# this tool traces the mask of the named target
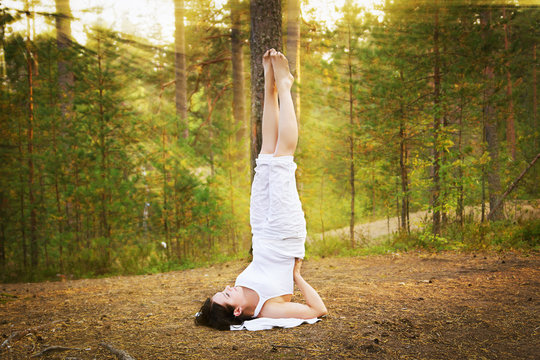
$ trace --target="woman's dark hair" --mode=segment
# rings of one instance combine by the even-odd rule
[[[204,303],[195,317],[195,324],[207,326],[220,330],[230,330],[230,325],[241,325],[246,320],[252,318],[241,315],[237,317],[234,314],[234,307],[229,305],[223,306],[212,301],[209,297]]]

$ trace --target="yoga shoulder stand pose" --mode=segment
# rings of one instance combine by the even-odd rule
[[[293,160],[298,138],[298,129],[290,90],[294,80],[290,73],[287,60],[282,53],[270,49],[263,56],[265,87],[262,127],[263,138],[261,151],[256,161],[255,174],[252,185],[250,208],[250,221],[252,229],[253,262],[238,276],[234,287],[227,286],[224,290],[207,299],[196,316],[195,323],[223,330],[229,330],[231,325],[238,325],[249,319],[261,317],[274,318],[296,318],[307,319],[325,315],[327,310],[320,296],[301,276],[301,266],[305,251],[306,223],[296,187],[295,175],[296,165]],[[306,304],[291,302],[295,282],[305,298]]]

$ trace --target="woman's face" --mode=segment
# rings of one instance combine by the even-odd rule
[[[243,288],[239,286],[231,287],[226,285],[226,288],[221,292],[216,293],[212,298],[212,301],[222,306],[229,305],[235,308],[239,307],[243,307],[245,302],[245,298]]]

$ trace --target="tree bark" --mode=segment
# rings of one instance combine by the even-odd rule
[[[162,218],[165,236],[166,244],[167,248],[165,249],[168,256],[170,249],[170,235],[169,224],[168,185],[168,176],[166,162],[167,164],[167,153],[166,149],[167,143],[167,135],[165,130],[165,126],[163,126],[162,131],[162,156],[163,178],[163,207]]]
[[[6,242],[5,229],[5,223],[7,219],[7,212],[8,204],[7,197],[5,197],[4,192],[0,190],[0,217],[1,215],[0,224],[0,269],[4,270],[5,262],[6,258],[5,253],[5,246]]]
[[[349,25],[348,32],[348,53],[349,97],[349,139],[350,183],[351,188],[350,221],[350,240],[351,248],[355,249],[355,235],[354,231],[355,223],[355,171],[354,154],[355,156],[354,147],[355,143],[354,130],[354,117],[353,108],[354,110],[353,83],[352,78],[353,72],[351,55],[351,30]]]
[[[401,230],[407,230],[407,233],[410,233],[410,226],[408,221],[409,215],[409,199],[408,180],[407,157],[408,150],[406,140],[406,130],[404,104],[403,98],[400,93],[400,126],[399,130],[400,146],[400,167],[401,189],[402,193],[401,216]],[[403,84],[404,82],[403,71],[400,69],[400,77]]]
[[[55,187],[59,220],[59,226],[61,229],[60,200],[58,173],[68,173],[70,160],[67,154],[67,146],[61,142],[65,139],[72,125],[73,113],[73,99],[74,75],[71,69],[70,53],[71,41],[71,21],[72,17],[69,0],[55,0],[57,16],[55,17],[58,55],[57,65],[58,71],[58,86],[59,88],[58,97],[61,115],[61,119],[53,131],[55,154],[57,148],[56,135],[59,135],[61,148],[65,152],[64,157],[66,161],[61,162],[55,173]],[[63,221],[67,230],[69,227],[69,210],[72,205],[70,201],[65,199],[65,217]],[[60,268],[63,268],[63,245],[60,240],[59,247]]]
[[[503,218],[503,213],[499,209],[495,209],[495,205],[499,202],[501,189],[499,171],[499,147],[497,135],[497,122],[493,100],[495,90],[494,77],[494,69],[490,61],[491,53],[486,54],[486,63],[484,68],[485,86],[485,99],[483,107],[484,123],[484,128],[488,151],[490,156],[490,162],[487,169],[487,177],[490,208],[490,212],[494,212],[490,219],[497,220]],[[487,9],[481,13],[482,36],[484,43],[487,43],[492,35],[491,24],[491,10]]]
[[[512,93],[512,83],[510,69],[510,63],[508,60],[506,63],[506,69],[507,85],[506,90],[508,102],[508,111],[506,133],[507,141],[510,152],[513,160],[517,159],[516,158],[516,140],[515,136],[514,115]],[[505,20],[504,27],[505,48],[506,56],[510,55],[509,54],[510,41],[509,40],[510,32],[509,19],[506,14],[506,9],[507,8],[503,7],[503,16]]]
[[[262,63],[262,56],[267,49],[273,48],[281,52],[282,48],[282,37],[281,28],[282,24],[281,15],[281,0],[252,0],[250,5],[251,27],[250,45],[251,53],[251,161],[251,178],[253,179],[255,163],[255,159],[260,151],[262,144],[262,114],[264,98],[264,73]]]
[[[178,118],[178,135],[179,137],[182,129],[183,138],[187,139],[189,135],[189,130],[187,114],[187,86],[186,65],[185,42],[184,17],[184,0],[174,0],[175,8],[175,73],[176,85],[175,90],[176,110],[176,114]]]
[[[22,241],[21,244],[23,265],[25,269],[28,267],[27,259],[28,259],[27,249],[26,226],[25,203],[24,171],[24,167],[23,163],[24,161],[23,144],[23,133],[21,121],[19,121],[18,126],[18,146],[20,169],[19,176],[20,192],[19,196],[20,208],[20,220]]]
[[[101,35],[100,33],[97,42],[97,53],[98,75],[99,110],[99,121],[100,125],[99,130],[99,143],[101,159],[101,168],[102,188],[100,202],[101,202],[100,217],[101,218],[100,225],[100,236],[104,237],[108,237],[108,225],[107,202],[108,185],[107,182],[107,173],[108,169],[107,164],[107,158],[106,125],[104,103],[104,82],[102,68]]]
[[[246,121],[245,104],[244,62],[241,29],[241,8],[238,0],[231,0],[231,22],[232,26],[231,31],[231,50],[233,86],[233,105],[232,103],[234,121],[237,129],[236,136],[236,143],[241,144],[244,140],[247,127]],[[245,158],[245,153],[242,151],[238,151],[238,160]]]
[[[537,84],[536,61],[536,44],[537,43],[533,44],[533,62],[532,64],[533,68],[532,72],[533,72],[533,124],[533,129],[537,129]],[[537,145],[537,141],[538,135],[535,134],[534,136],[533,145],[534,150],[538,149]],[[536,175],[536,170],[535,173]]]
[[[434,109],[433,136],[433,152],[432,175],[432,193],[431,200],[433,212],[432,222],[433,224],[433,235],[440,236],[441,230],[440,195],[440,154],[438,140],[440,129],[441,120],[440,97],[440,84],[441,80],[440,69],[439,38],[439,20],[438,5],[436,1],[434,5],[435,9],[434,11],[435,20],[433,37],[434,67],[433,71],[434,81],[434,91],[433,95]]]
[[[459,109],[458,132],[458,144],[459,164],[457,169],[458,173],[457,178],[457,198],[456,217],[459,222],[461,228],[463,228],[464,222],[463,211],[464,213],[464,202],[463,171],[463,167],[464,157],[462,149],[463,118],[464,97],[463,90],[464,89],[460,89],[460,104]]]
[[[55,0],[56,4],[56,10],[57,14],[56,21],[58,57],[58,63],[57,61],[58,71],[59,99],[62,116],[65,122],[64,126],[70,126],[73,104],[73,95],[74,75],[71,69],[71,62],[69,59],[68,51],[71,45],[71,21],[72,17],[69,0]]]
[[[33,157],[34,125],[34,82],[33,78],[34,68],[34,60],[31,49],[30,30],[30,18],[27,14],[27,32],[28,30],[26,45],[27,59],[28,101],[27,135],[28,177],[29,205],[30,211],[30,262],[32,271],[36,270],[38,263],[37,223],[36,204],[34,196],[34,161]],[[28,10],[28,0],[26,3],[26,7]]]
[[[300,125],[300,91],[299,87],[300,83],[300,24],[300,0],[287,0],[287,57],[289,62],[289,66],[292,74],[295,79],[295,82],[291,90],[291,93],[297,121]]]

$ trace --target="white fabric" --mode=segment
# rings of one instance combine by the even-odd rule
[[[252,320],[244,321],[244,323],[240,325],[231,325],[230,330],[247,330],[251,331],[266,330],[271,329],[275,327],[286,328],[290,328],[298,326],[305,323],[313,324],[321,320],[317,318],[308,319],[286,318],[272,319],[274,318],[258,318]]]
[[[282,255],[276,251],[264,241],[253,241],[253,260],[245,270],[237,277],[235,286],[242,286],[254,290],[259,296],[259,301],[254,312],[254,317],[257,317],[265,302],[269,299],[288,294],[293,294],[294,288],[293,270],[295,261],[294,257]]]
[[[287,256],[303,258],[305,253],[306,222],[296,187],[295,173],[297,166],[292,155],[276,157],[270,154],[260,154],[256,161],[257,165],[251,191],[250,212],[250,220],[254,242],[261,239],[277,252]]]
[[[259,301],[254,312],[254,317],[258,316],[265,302],[269,299],[288,294],[293,294],[294,288],[293,272],[295,257],[303,258],[305,254],[306,223],[296,187],[295,174],[296,166],[292,156],[275,157],[270,154],[260,154],[256,161],[255,175],[253,180],[250,205],[250,219],[252,230],[253,262],[237,277],[235,286],[242,286],[253,290],[259,295]]]

